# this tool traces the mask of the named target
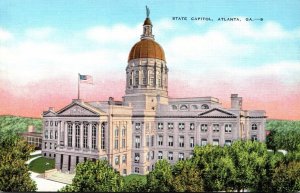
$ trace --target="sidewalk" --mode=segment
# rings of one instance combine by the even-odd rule
[[[53,181],[38,177],[40,174],[38,173],[30,172],[30,176],[32,180],[36,182],[37,186],[37,191],[45,191],[49,192],[50,191],[57,191],[67,185],[65,184]]]

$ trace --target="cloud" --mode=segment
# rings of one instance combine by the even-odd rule
[[[27,37],[35,39],[46,39],[48,38],[55,33],[56,29],[52,27],[42,27],[40,28],[35,28],[27,29],[25,33]]]
[[[1,42],[5,42],[13,39],[14,38],[13,34],[8,31],[4,29],[0,28],[0,40]]]
[[[277,39],[296,38],[300,36],[297,34],[299,30],[286,31],[279,23],[272,21],[268,21],[259,25],[252,23],[254,22],[247,22],[243,18],[241,22],[226,22],[214,26],[214,30],[221,31],[226,34],[230,36],[232,36],[244,38],[248,38],[256,40],[273,40]]]
[[[142,32],[142,26],[141,24],[137,26],[133,27],[128,26],[121,24],[117,24],[110,27],[106,26],[98,26],[92,27],[86,30],[85,32],[86,38],[92,41],[95,41],[99,43],[119,43],[126,44],[130,41],[137,39]]]

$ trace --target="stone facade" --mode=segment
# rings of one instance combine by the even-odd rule
[[[78,163],[88,159],[94,160],[99,159],[105,159],[124,176],[133,173],[146,174],[153,169],[156,161],[160,159],[166,159],[173,163],[177,161],[191,157],[195,145],[204,145],[208,144],[219,145],[229,145],[236,139],[249,139],[261,141],[265,141],[265,129],[266,113],[262,110],[247,111],[242,109],[242,98],[235,94],[231,94],[231,108],[225,109],[217,98],[209,97],[179,98],[168,98],[168,70],[163,50],[159,44],[155,42],[152,33],[152,23],[147,17],[144,24],[144,31],[140,41],[133,47],[130,53],[126,70],[126,91],[122,101],[116,101],[112,98],[103,102],[88,102],[78,99],[74,99],[71,104],[58,111],[51,108],[43,113],[44,124],[42,154],[47,157],[55,157],[57,169],[66,172],[73,172]]]

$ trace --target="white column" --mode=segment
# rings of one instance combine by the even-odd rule
[[[64,143],[66,148],[68,144],[68,139],[67,141],[68,137],[68,126],[67,122],[64,122]]]
[[[60,146],[60,138],[61,126],[61,122],[59,122],[59,125],[57,131],[57,146]]]
[[[75,121],[72,125],[72,148],[75,148]]]
[[[90,150],[92,146],[92,122],[90,122],[88,128],[88,146]]]
[[[83,121],[80,126],[80,147],[82,150],[83,146]]]

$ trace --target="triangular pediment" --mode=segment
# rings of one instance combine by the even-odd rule
[[[212,109],[199,114],[199,117],[224,117],[233,118],[237,117],[236,115],[230,112],[227,112],[227,111],[216,108],[214,108]]]
[[[60,116],[99,116],[99,113],[98,113],[92,109],[89,108],[79,104],[75,103],[68,106],[59,111],[58,114]]]
[[[44,111],[43,114],[43,116],[56,116],[56,113],[52,111]]]

